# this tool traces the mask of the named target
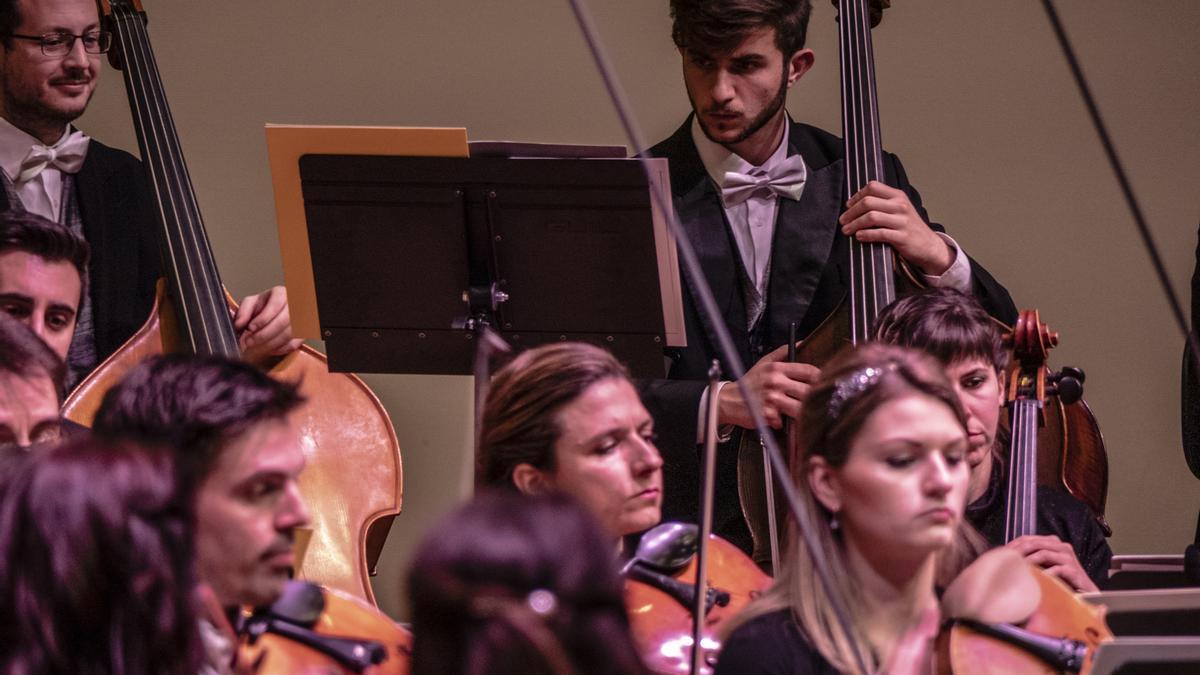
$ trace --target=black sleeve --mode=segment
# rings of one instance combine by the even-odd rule
[[[722,647],[715,670],[715,675],[814,675],[834,672],[827,663],[805,640],[787,608],[758,617],[736,629]]]
[[[1066,492],[1049,488],[1039,488],[1038,493],[1038,504],[1039,534],[1052,534],[1071,545],[1082,567],[1092,581],[1102,587],[1107,580],[1113,554],[1101,527],[1087,506]]]

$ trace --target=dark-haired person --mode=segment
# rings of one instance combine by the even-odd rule
[[[81,234],[64,225],[24,211],[0,211],[0,311],[24,322],[62,358],[66,361],[75,331],[86,280],[89,248]],[[68,363],[69,374],[80,375],[72,372]]]
[[[172,449],[182,473],[195,483],[196,567],[199,581],[210,587],[221,607],[268,605],[279,597],[294,565],[293,544],[295,530],[310,520],[296,482],[306,462],[299,434],[288,416],[303,400],[294,386],[278,382],[249,364],[220,358],[173,355],[153,358],[136,367],[106,395],[95,418],[94,433],[103,438]],[[209,630],[210,643],[217,643],[209,662],[228,665],[231,654]]]
[[[968,428],[971,445],[966,457],[971,467],[967,518],[993,546],[1003,545],[1007,486],[1006,460],[1008,456],[1007,439],[998,438],[998,426],[1004,403],[1003,379],[1009,356],[1002,344],[999,327],[971,297],[949,289],[936,289],[902,298],[884,310],[877,319],[876,332],[879,340],[925,351],[942,363],[968,416]],[[1093,591],[1107,579],[1112,551],[1099,524],[1085,504],[1063,490],[1040,485],[1037,491],[1037,534],[1018,538],[1007,545],[1078,591]]]
[[[192,529],[188,493],[177,487],[170,455],[83,438],[11,460],[0,477],[0,600],[6,618],[0,622],[0,673],[153,673],[192,675],[198,672],[203,655],[193,600]]]
[[[1017,315],[1008,293],[930,219],[896,156],[884,153],[883,165],[886,183],[873,182],[846,201],[841,139],[819,129],[792,121],[785,108],[786,93],[814,64],[814,53],[804,46],[811,6],[809,0],[671,0],[672,36],[682,58],[683,78],[693,112],[672,136],[650,149],[648,155],[669,158],[673,201],[722,312],[722,319],[748,369],[744,380],[774,427],[799,413],[800,403],[818,371],[812,365],[783,363],[790,322],[799,322],[799,338],[809,335],[837,307],[848,287],[848,237],[890,244],[930,285],[955,287],[976,294],[992,314],[1011,323]],[[670,380],[646,384],[642,393],[661,430],[667,488],[664,517],[687,519],[696,507],[699,473],[696,448],[699,413],[708,394],[704,379],[716,351],[689,292],[684,294],[688,347],[671,351]],[[750,543],[736,496],[736,451],[720,452],[715,513],[716,531],[748,549]],[[719,418],[728,433],[753,424],[737,387],[724,385],[719,390]]]
[[[609,533],[577,502],[564,494],[521,496],[506,490],[489,490],[452,512],[427,533],[417,550],[407,581],[414,635],[411,673],[418,675],[566,675],[581,673],[601,675],[631,675],[645,672],[630,636],[621,580],[615,566]]]
[[[643,406],[624,366],[605,350],[585,343],[563,342],[526,350],[497,372],[491,382],[483,412],[480,432],[479,469],[488,486],[531,494],[561,491],[572,495],[591,510],[614,539],[643,531],[659,523],[662,497],[662,460],[654,443],[654,422]]]
[[[1037,603],[1036,584],[1017,554],[1003,549],[988,554],[968,573],[960,573],[983,546],[963,518],[968,480],[967,419],[939,365],[915,350],[873,343],[845,351],[828,364],[808,396],[798,426],[798,448],[791,464],[796,487],[816,519],[813,549],[793,530],[776,584],[732,623],[715,672],[737,674],[861,673],[859,659],[868,673],[911,674],[932,672],[932,647],[943,617],[937,589],[948,589],[942,600],[955,617],[1021,621]],[[832,571],[831,590],[827,593],[814,571],[819,559]],[[849,628],[844,630],[833,609],[834,596],[848,612]],[[1003,605],[1006,616],[983,616]],[[1007,602],[990,602],[1001,592]]]
[[[0,210],[23,210],[63,224],[81,233],[92,246],[90,272],[68,361],[73,369],[85,374],[132,336],[149,315],[160,271],[157,218],[143,169],[133,156],[89,138],[71,124],[85,112],[100,74],[102,53],[110,47],[111,36],[102,30],[95,0],[0,0],[0,183]],[[243,351],[253,359],[294,349],[300,343],[292,340],[285,288],[278,286],[244,299],[234,320]]]
[[[26,326],[0,312],[0,454],[14,447],[27,448],[36,443],[46,443],[59,440],[64,427],[60,417],[61,392],[65,369],[61,360],[46,344]]]

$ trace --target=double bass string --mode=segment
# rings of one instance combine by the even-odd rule
[[[858,72],[846,34],[853,22],[854,9],[858,0],[844,0],[839,7],[839,33],[843,34],[840,44],[839,57],[841,62],[840,75],[843,102],[850,102],[855,88],[853,82]],[[852,136],[861,125],[859,118],[860,111],[858,105],[842,105],[843,138],[846,150],[844,160],[844,177],[847,198],[855,193],[857,185],[861,182],[860,163],[851,151],[861,144],[852,141]],[[861,277],[866,267],[863,247],[856,237],[850,237],[849,244],[850,295],[854,294],[859,288],[866,289]],[[853,298],[851,305],[851,341],[857,343],[866,332],[866,315],[863,311],[867,300],[864,296]]]
[[[150,134],[153,127],[148,106],[147,83],[138,78],[144,72],[146,55],[138,48],[133,35],[142,19],[117,5],[113,5],[113,19],[121,29],[117,31],[121,46],[125,79],[130,91],[130,105],[136,120],[135,126],[141,146],[144,164],[151,176],[151,183],[156,193],[155,203],[159,210],[160,222],[164,229],[163,243],[169,251],[165,263],[171,267],[179,296],[177,300],[185,326],[197,325],[192,313],[200,313],[200,324],[207,330],[203,315],[190,299],[199,294],[194,287],[194,273],[188,247],[182,245],[182,233],[173,233],[174,212],[177,208],[172,191],[158,168],[168,160],[163,155],[162,140]],[[196,335],[185,329],[192,353],[200,353],[200,347],[196,342]],[[187,268],[186,274],[176,266],[182,258]],[[166,212],[170,207],[172,214]]]
[[[839,26],[841,67],[840,72],[843,100],[844,176],[847,197],[856,193],[872,180],[882,180],[881,145],[878,118],[873,112],[877,105],[869,13],[864,0],[844,0],[840,4]],[[857,343],[867,339],[874,316],[895,298],[891,281],[893,272],[890,247],[882,243],[862,242],[851,236],[848,243],[850,249],[851,327],[852,340]]]
[[[194,193],[189,189],[187,169],[182,159],[177,136],[172,133],[173,122],[160,81],[155,76],[157,68],[141,16],[114,7],[114,17],[125,29],[118,32],[126,65],[126,80],[131,90],[131,104],[138,122],[137,128],[157,196],[164,233],[164,243],[169,249],[168,262],[173,270],[185,326],[197,326],[193,318],[199,320],[200,336],[186,330],[193,353],[220,353],[233,356],[238,353],[236,340],[227,317],[223,316],[225,305],[211,251],[205,239]],[[181,259],[185,269],[177,267]]]
[[[169,192],[175,207],[182,217],[176,221],[180,238],[185,240],[184,254],[193,253],[199,258],[193,270],[189,255],[190,289],[203,325],[204,345],[207,352],[234,356],[238,354],[237,343],[227,316],[223,290],[209,244],[205,235],[199,209],[182,154],[170,109],[168,104],[144,22],[135,19],[134,30],[145,65],[139,71],[157,115],[153,129],[162,135],[160,142],[165,146],[171,170],[168,180]]]

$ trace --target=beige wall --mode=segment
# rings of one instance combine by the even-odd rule
[[[1064,339],[1052,362],[1079,365],[1089,373],[1087,396],[1103,427],[1110,454],[1109,512],[1117,552],[1180,552],[1190,536],[1200,504],[1200,483],[1186,471],[1178,441],[1178,371],[1181,342],[1038,2],[898,1],[875,34],[881,107],[886,145],[903,157],[931,212],[1010,289],[1020,307],[1036,307]],[[262,127],[265,122],[466,126],[472,138],[585,143],[625,143],[564,0],[406,0],[203,2],[146,0],[150,29],[191,171],[226,283],[239,296],[282,281]],[[1061,9],[1178,290],[1186,292],[1196,238],[1200,176],[1200,54],[1193,40],[1200,31],[1200,5],[1192,0],[1063,0]],[[400,577],[416,539],[457,497],[469,448],[470,384],[466,378],[373,376],[368,379],[389,406],[402,444],[406,477],[405,508],[394,527],[376,585],[382,606],[402,615]],[[673,130],[687,110],[663,1],[591,0],[590,4],[648,137],[658,139]],[[795,117],[837,131],[835,27],[830,3],[818,0],[809,35],[818,62],[791,94],[790,109]],[[119,75],[109,71],[82,127],[100,139],[136,151]]]

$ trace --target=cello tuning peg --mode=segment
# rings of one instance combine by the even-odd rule
[[[1064,404],[1071,404],[1082,399],[1084,374],[1082,370],[1076,368],[1066,367],[1054,376],[1055,393]]]

